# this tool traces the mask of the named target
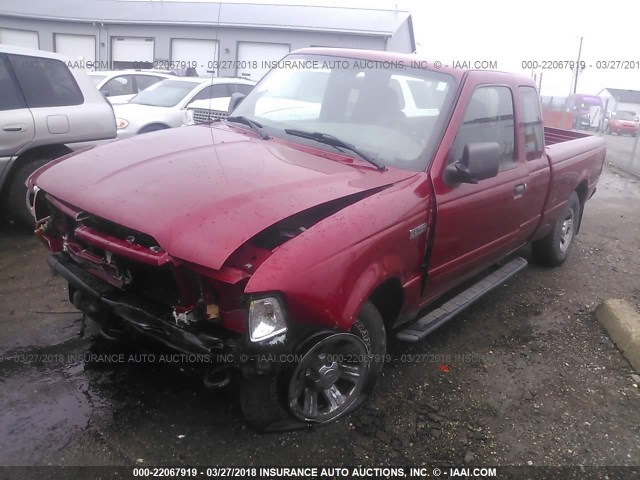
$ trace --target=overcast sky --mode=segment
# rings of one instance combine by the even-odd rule
[[[529,60],[577,60],[579,40],[583,36],[582,58],[588,66],[579,78],[577,92],[597,94],[602,89],[608,87],[640,90],[640,4],[637,0],[598,2],[570,0],[537,0],[533,2],[520,2],[504,0],[460,0],[454,1],[400,0],[221,0],[225,3],[255,3],[323,5],[392,9],[397,8],[411,12],[419,54],[432,61],[438,60],[449,65],[452,61],[479,60],[497,61],[498,69],[531,75],[531,69],[522,69],[522,62]],[[572,72],[567,70],[543,70],[542,95],[567,95],[571,90]],[[635,62],[634,69],[596,69],[596,62],[600,60],[629,60]],[[174,1],[211,1],[207,0],[169,0]]]

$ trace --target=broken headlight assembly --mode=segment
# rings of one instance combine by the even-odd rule
[[[273,296],[253,299],[249,306],[249,317],[248,321],[249,327],[249,337],[252,342],[259,342],[270,339],[287,331],[284,309],[279,299]]]

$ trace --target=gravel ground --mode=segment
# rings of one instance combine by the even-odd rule
[[[107,347],[94,338],[91,328],[83,331],[81,317],[67,301],[65,284],[47,273],[45,249],[32,237],[0,224],[0,354],[6,359],[0,363],[0,465],[155,465],[160,464],[241,465],[367,464],[525,465],[640,465],[640,391],[634,384],[633,371],[593,317],[593,310],[603,298],[623,298],[640,308],[640,181],[606,168],[596,195],[588,204],[581,231],[568,262],[556,270],[532,266],[416,346],[390,342],[393,361],[387,365],[373,397],[355,413],[326,427],[263,436],[244,426],[231,392],[208,393],[197,379],[164,365],[144,363],[101,363],[82,360],[80,353],[140,353],[127,347]],[[36,354],[64,355],[65,361],[24,363],[6,358]]]

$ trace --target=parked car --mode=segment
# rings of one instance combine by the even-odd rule
[[[606,133],[614,134],[618,135],[625,134],[637,136],[640,126],[638,114],[631,111],[615,111],[610,114],[606,124]]]
[[[221,98],[205,99],[192,101],[187,108],[184,123],[186,125],[192,125],[211,122],[212,120],[226,118],[228,115],[228,110],[230,101],[230,97],[219,97]]]
[[[38,233],[50,249],[49,266],[69,282],[69,297],[75,306],[97,321],[108,337],[151,337],[179,351],[209,356],[207,386],[226,386],[232,373],[240,375],[240,405],[247,421],[260,430],[332,422],[356,408],[371,390],[389,356],[385,346],[392,335],[402,342],[418,342],[483,295],[507,281],[528,264],[518,250],[531,243],[535,261],[555,267],[565,262],[580,226],[586,202],[594,194],[605,156],[604,139],[576,132],[543,128],[538,95],[532,78],[508,73],[410,67],[418,57],[396,53],[322,48],[297,50],[286,57],[292,68],[271,70],[244,99],[235,94],[226,120],[112,143],[40,169],[28,181]],[[333,64],[322,91],[302,88],[300,80],[315,65]],[[421,85],[407,89],[394,88],[395,75]],[[297,106],[289,110],[270,110],[275,97]],[[403,111],[403,105],[415,105],[411,117]]]
[[[141,133],[181,126],[185,123],[186,108],[195,101],[230,97],[234,93],[249,93],[255,82],[239,78],[220,77],[204,79],[200,77],[182,77],[164,80],[155,84],[138,94],[127,103],[114,106],[118,131],[117,138],[126,138]]]
[[[113,104],[118,104],[127,102],[141,91],[158,82],[170,78],[174,78],[176,76],[168,72],[132,70],[114,70],[110,71],[101,71],[89,72],[88,74],[94,84],[103,95]]]
[[[114,138],[116,133],[114,113],[111,107],[95,88],[84,70],[67,68],[68,58],[50,52],[0,45],[0,197],[3,208],[15,221],[32,226],[32,218],[25,202],[25,181],[30,174],[49,161],[69,153],[78,147],[78,142],[86,142]]]

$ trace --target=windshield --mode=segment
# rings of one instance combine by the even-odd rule
[[[446,121],[452,100],[454,79],[443,73],[411,68],[406,64],[314,55],[291,55],[270,71],[234,111],[233,116],[243,116],[263,125],[269,135],[283,137],[290,141],[311,144],[315,147],[336,151],[334,147],[286,133],[285,130],[301,130],[332,135],[388,166],[420,171],[425,169]],[[357,156],[345,149],[344,154]]]
[[[106,78],[106,76],[104,75],[89,75],[94,85],[97,86],[102,80]]]
[[[637,115],[633,112],[625,111],[617,111],[612,114],[612,117],[619,120],[634,121],[635,121]]]
[[[130,100],[130,103],[162,107],[171,107],[176,105],[198,86],[201,82],[196,82],[176,80],[165,80],[156,83],[144,90]]]

